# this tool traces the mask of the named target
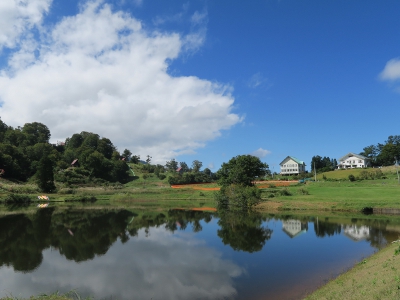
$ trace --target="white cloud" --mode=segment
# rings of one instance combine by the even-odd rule
[[[19,1],[13,0],[0,0],[0,50],[4,47],[15,47],[19,40],[20,36],[24,34],[26,30],[33,28],[33,26],[38,25],[41,23],[44,14],[48,12],[52,0],[23,0]]]
[[[266,78],[259,72],[251,76],[247,83],[248,87],[253,88],[264,87],[268,88],[271,87],[271,82],[270,84],[268,78]]]
[[[400,59],[398,58],[394,59],[392,59],[386,63],[386,65],[383,71],[382,71],[379,76],[381,78],[379,79],[392,81],[400,79]]]
[[[262,158],[271,153],[271,151],[260,148],[256,150],[251,153],[250,154],[259,158]]]
[[[206,11],[200,12],[197,11],[192,15],[191,20],[192,24],[195,25],[201,25],[201,26],[207,23],[208,23],[208,13]]]
[[[241,121],[241,117],[231,112],[234,100],[231,95],[232,87],[190,76],[174,77],[168,74],[168,63],[179,56],[186,49],[196,48],[203,40],[172,33],[146,32],[140,22],[123,12],[113,12],[110,6],[99,1],[87,2],[78,15],[65,18],[53,28],[47,28],[47,38],[37,42],[26,40],[29,46],[23,47],[11,57],[8,69],[0,72],[0,116],[7,125],[21,126],[25,123],[37,121],[47,125],[51,131],[52,140],[62,140],[76,132],[89,131],[111,139],[114,144],[121,150],[128,147],[134,154],[151,155],[154,162],[161,162],[181,154],[190,154],[207,142],[221,135],[221,131],[229,128]],[[35,49],[41,54],[35,56]]]

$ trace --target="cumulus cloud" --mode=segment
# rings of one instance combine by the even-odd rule
[[[152,155],[155,162],[161,162],[181,154],[191,154],[211,140],[221,135],[221,131],[230,128],[241,120],[240,116],[232,112],[234,100],[230,86],[191,76],[173,77],[168,72],[169,63],[188,49],[196,49],[205,40],[202,34],[184,36],[174,33],[144,30],[141,22],[126,13],[112,10],[109,5],[99,0],[85,3],[78,15],[65,18],[53,27],[45,29],[47,33],[40,41],[26,40],[25,45],[10,58],[8,68],[0,72],[0,116],[7,125],[20,126],[27,122],[41,121],[51,129],[52,140],[62,140],[76,132],[89,131],[111,139],[120,151],[127,147],[135,154]],[[47,1],[35,1],[42,4]],[[203,19],[197,16],[196,21]]]
[[[263,149],[264,148],[260,148],[256,150],[250,153],[250,154],[259,158],[262,158],[271,153],[271,151]]]
[[[400,79],[400,59],[398,58],[394,59],[393,59],[387,62],[383,71],[379,74],[380,79],[385,80],[394,81]]]
[[[21,1],[11,0],[0,0],[0,50],[4,47],[15,47],[19,40],[21,35],[25,34],[26,31],[41,23],[44,14],[48,12],[51,4],[53,0],[25,0]]]

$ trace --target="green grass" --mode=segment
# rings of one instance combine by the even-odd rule
[[[400,192],[400,186],[397,181],[396,171],[394,167],[387,167],[381,169],[387,179],[354,181],[350,182],[347,175],[352,174],[357,177],[363,169],[343,170],[334,171],[317,175],[321,178],[325,177],[333,180],[312,182],[287,187],[265,188],[262,194],[264,202],[258,208],[265,210],[275,209],[284,210],[318,210],[341,211],[361,211],[364,207],[383,208],[393,208],[400,209],[400,203],[398,196]],[[118,184],[110,184],[99,186],[83,186],[71,188],[57,182],[58,194],[48,194],[51,201],[59,202],[59,205],[65,205],[64,201],[79,197],[92,196],[96,197],[101,204],[121,207],[125,206],[141,208],[193,207],[210,206],[215,207],[214,196],[215,191],[202,191],[191,188],[172,189],[166,179],[161,180],[154,174],[149,174],[147,179],[143,180],[143,166],[133,165],[135,176],[131,173],[130,181],[124,185]],[[37,188],[33,183],[18,184],[2,179],[0,179],[0,200],[11,192],[30,195],[37,202],[37,196],[42,193],[37,192]],[[205,185],[205,187],[217,187],[215,183]]]
[[[340,180],[348,180],[348,177],[350,174],[356,176],[354,177],[359,177],[361,172],[366,171],[372,171],[381,170],[384,175],[389,178],[397,180],[397,176],[396,169],[393,165],[389,167],[383,167],[379,169],[375,168],[367,168],[365,169],[359,168],[343,170],[336,170],[319,174],[317,174],[317,180],[323,180],[324,175],[329,181],[329,179]],[[312,172],[311,171],[310,176],[310,177],[314,178],[314,176]]]
[[[400,203],[399,199],[400,191],[400,185],[392,178],[378,180],[367,180],[352,182],[348,181],[329,181],[309,182],[304,185],[287,187],[287,190],[293,195],[289,196],[282,196],[278,193],[272,198],[267,198],[268,189],[264,189],[265,202],[260,205],[261,208],[267,209],[272,206],[278,209],[288,210],[292,209],[299,210],[309,209],[322,210],[361,211],[364,207],[381,208],[393,208],[400,209]],[[308,195],[300,192],[300,189],[307,191]]]

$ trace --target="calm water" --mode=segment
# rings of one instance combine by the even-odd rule
[[[0,296],[10,295],[22,297],[57,291],[64,292],[76,290],[83,296],[89,295],[101,299],[298,299],[339,273],[344,271],[398,237],[400,230],[400,221],[398,217],[388,218],[361,215],[351,218],[335,215],[326,216],[264,215],[257,214],[245,215],[230,213],[221,214],[172,210],[164,213],[125,210],[83,209],[69,209],[53,207],[39,210],[31,214],[16,213],[0,216]]]

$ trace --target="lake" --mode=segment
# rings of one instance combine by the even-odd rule
[[[79,208],[58,206],[41,209],[17,210],[6,208],[0,211],[0,296],[28,297],[42,293],[77,291],[81,296],[92,296],[97,299],[300,299],[321,285],[398,238],[400,231],[400,218],[369,215],[350,215],[321,213],[296,215],[292,213],[272,214],[225,212],[221,213],[177,210],[162,211],[149,211],[130,209],[105,208],[93,206]]]

